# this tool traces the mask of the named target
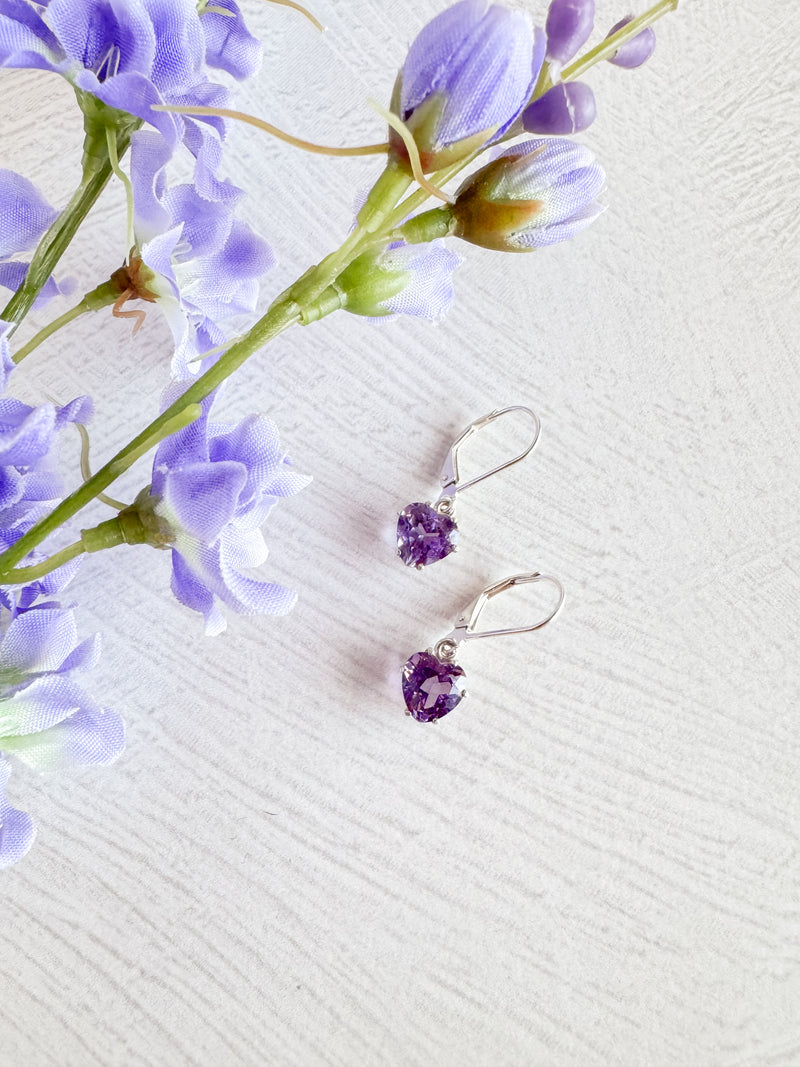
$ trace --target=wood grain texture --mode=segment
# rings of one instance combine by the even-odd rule
[[[407,321],[379,326],[341,316],[290,334],[254,359],[228,389],[223,410],[232,419],[258,407],[274,416],[297,465],[316,480],[270,516],[268,574],[301,590],[298,608],[286,619],[231,619],[228,634],[213,640],[168,595],[168,559],[138,548],[92,559],[74,588],[83,631],[102,630],[105,652],[92,689],[127,718],[130,743],[118,766],[65,776],[14,775],[12,799],[35,815],[40,835],[31,856],[1,877],[0,1062],[4,1067],[261,1067],[531,1067],[794,1067],[800,1063],[799,620],[798,158],[797,68],[782,56],[800,31],[794,6],[693,0],[662,26],[655,59],[639,72],[597,71],[598,121],[583,137],[608,170],[607,213],[576,241],[527,258],[471,250],[459,274],[457,303],[442,326]],[[305,137],[342,144],[379,140],[380,123],[363,101],[387,96],[407,42],[440,5],[432,0],[318,0],[323,37],[287,9],[246,2],[248,18],[267,40],[263,74],[241,105]],[[230,130],[229,173],[252,193],[247,217],[275,246],[281,263],[263,285],[263,304],[345,233],[356,192],[374,176],[375,162],[305,157],[242,128]],[[17,372],[23,399],[95,395],[95,458],[111,454],[155,410],[170,351],[166,326],[152,313],[134,343],[128,325],[96,316],[68,329]],[[402,717],[398,666],[447,631],[463,605],[488,581],[531,567],[559,575],[569,597],[559,621],[539,634],[479,643],[463,652],[471,699],[431,729]],[[465,424],[498,404],[529,403],[542,415],[542,441],[533,458],[468,493],[460,507],[463,550],[428,573],[407,573],[392,556],[392,517],[407,502],[429,496],[446,446]],[[65,85],[46,75],[0,72],[0,164],[23,170],[63,204],[73,180],[80,125]],[[83,290],[119,263],[125,234],[120,190],[110,187],[68,260]],[[483,448],[513,447],[510,426],[466,457],[479,465]],[[131,495],[149,478],[145,462],[118,489]],[[613,24],[621,9],[598,0],[598,27]],[[523,591],[497,613],[536,610]]]

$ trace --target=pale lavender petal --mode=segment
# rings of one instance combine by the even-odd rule
[[[88,71],[80,71],[73,80],[79,88],[91,93],[110,106],[130,113],[145,120],[159,131],[170,146],[174,146],[179,143],[183,127],[176,116],[168,112],[152,111],[152,105],[166,102],[146,75],[134,71],[119,74],[105,82],[99,82],[95,75]]]
[[[92,419],[94,411],[94,405],[91,397],[85,395],[76,398],[57,410],[55,423],[57,430],[70,423],[86,424]]]
[[[139,130],[131,136],[131,180],[134,196],[135,226],[138,242],[143,243],[170,229],[172,225],[172,217],[162,203],[166,190],[166,177],[164,169],[172,154],[170,146],[160,135],[151,131]]]
[[[279,465],[282,459],[277,426],[266,416],[254,414],[245,418],[235,427],[225,428],[209,440],[209,458],[212,463],[234,461],[243,465],[247,475],[246,487],[240,492],[243,502],[251,501],[263,482]]]
[[[240,575],[235,567],[234,556],[229,547],[222,542],[214,546],[204,546],[200,552],[200,561],[205,582],[211,590],[220,600],[238,613],[247,615],[258,614],[282,615],[289,612],[296,602],[297,594],[293,591],[275,583],[263,582]]]
[[[95,73],[102,80],[114,75],[117,68],[121,72],[151,70],[155,55],[155,37],[152,25],[142,4],[137,0],[126,0],[124,5],[117,0],[83,0],[79,4],[72,0],[51,0],[47,10],[46,20],[67,56],[73,63]],[[112,49],[118,50],[115,59]]]
[[[185,247],[187,257],[198,258],[214,252],[225,244],[230,234],[233,223],[233,217],[230,210],[226,204],[210,201],[201,196],[191,184],[182,184],[172,188],[164,195],[163,203],[172,218],[183,220],[181,248]],[[177,258],[181,258],[181,252],[176,252]]]
[[[88,699],[86,693],[74,682],[57,674],[47,674],[33,679],[29,684],[19,690],[11,697],[0,702],[0,748],[8,750],[14,738],[20,735],[31,734],[50,728],[83,708]]]
[[[12,620],[0,644],[0,677],[5,671],[14,674],[40,673],[58,670],[77,645],[77,629],[72,611],[67,609],[57,610],[40,610],[36,609],[17,616]]]
[[[187,86],[195,80],[205,58],[205,40],[195,4],[184,0],[142,0],[152,22],[156,45],[156,53],[152,69],[153,84],[161,91],[171,91]],[[129,4],[131,0],[124,0],[125,5]]]
[[[410,46],[402,71],[403,78],[401,104],[404,118],[421,103],[431,91],[435,92],[441,87],[454,58],[465,38],[478,28],[488,8],[488,0],[461,0],[433,18],[420,32]]]
[[[215,636],[225,631],[228,624],[216,606],[214,596],[203,582],[196,577],[178,551],[173,551],[172,556],[173,569],[171,587],[176,599],[190,609],[203,614],[205,621],[205,631],[207,636]]]
[[[472,40],[465,41],[446,74],[442,88],[447,102],[437,132],[438,143],[446,145],[492,127],[497,127],[492,139],[501,136],[511,125],[531,95],[538,70],[533,69],[533,29],[528,14],[522,11],[510,11],[492,6]]]
[[[0,870],[15,863],[25,855],[32,845],[36,832],[32,819],[28,814],[12,807],[6,798],[5,787],[11,773],[11,766],[0,754]]]
[[[445,315],[454,297],[453,274],[464,258],[450,250],[439,240],[426,245],[409,245],[387,252],[381,261],[385,269],[406,270],[410,273],[410,281],[402,291],[384,302],[386,309],[393,313],[410,315],[437,321]]]
[[[0,465],[30,465],[33,459],[42,457],[48,452],[52,443],[55,426],[55,409],[49,403],[38,408],[32,408],[8,398],[1,398],[0,403]]]
[[[249,33],[238,5],[232,0],[214,0],[214,7],[230,11],[231,15],[222,15],[213,10],[206,10],[201,17],[201,24],[206,40],[206,63],[211,67],[223,69],[237,79],[242,80],[252,77],[260,69],[263,53],[262,43]]]
[[[429,100],[439,101],[440,113],[432,124],[427,120],[415,134],[427,170],[435,165],[437,152],[488,129],[495,131],[490,137],[499,137],[512,125],[529,98],[543,58],[544,40],[540,33],[535,34],[528,13],[488,5],[484,0],[463,0],[432,20],[421,32],[412,44],[401,73],[400,102],[401,117],[414,128],[413,113]]]
[[[7,259],[34,246],[45,231],[58,215],[32,183],[22,176],[10,170],[0,169],[0,249],[0,259]]]
[[[222,462],[213,464],[197,464],[170,471],[163,487],[164,506],[158,505],[159,514],[163,514],[171,523],[174,519],[190,536],[208,544],[217,539],[222,529],[234,516],[239,496],[247,481],[247,470],[241,463]]]
[[[114,712],[96,707],[89,702],[85,702],[83,706],[68,718],[48,728],[35,733],[21,735],[1,741],[7,751],[30,766],[42,770],[62,769],[66,767],[109,764],[118,758],[125,746],[125,727],[119,716]]]
[[[604,210],[602,206],[595,203],[591,203],[582,208],[566,221],[553,224],[521,234],[515,239],[521,247],[538,248],[549,246],[570,239],[590,225]]]
[[[55,69],[63,55],[57,39],[47,27],[36,8],[25,0],[0,0],[0,66],[48,69]]]

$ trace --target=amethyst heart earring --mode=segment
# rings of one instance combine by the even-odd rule
[[[402,689],[408,713],[420,722],[434,722],[453,710],[467,694],[464,686],[465,672],[454,660],[460,643],[478,638],[499,636],[530,632],[541,629],[556,617],[564,602],[565,595],[562,584],[554,577],[534,572],[506,578],[485,589],[465,611],[456,623],[454,629],[431,649],[413,654],[402,669]],[[557,603],[544,618],[532,625],[483,631],[476,630],[479,617],[489,600],[508,589],[519,585],[549,581],[556,588],[558,595]]]
[[[521,461],[532,451],[538,441],[541,427],[539,418],[531,409],[521,406],[510,406],[490,413],[470,424],[452,444],[440,474],[441,492],[434,504],[418,502],[409,504],[398,516],[397,533],[398,555],[407,566],[414,566],[419,569],[447,556],[457,548],[458,530],[454,516],[456,494]],[[460,449],[477,431],[493,422],[501,416],[513,412],[523,412],[534,422],[533,439],[519,455],[464,483],[459,483],[458,470],[458,454]]]

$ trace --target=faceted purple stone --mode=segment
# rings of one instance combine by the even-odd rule
[[[455,549],[458,542],[458,531],[454,518],[439,512],[429,504],[417,502],[408,505],[398,516],[397,533],[398,554],[406,565],[419,567],[425,566],[443,558]]]
[[[465,676],[463,669],[454,663],[442,661],[430,652],[418,652],[409,659],[403,668],[402,681],[403,695],[410,714],[420,722],[429,722],[440,718],[452,711],[466,694],[461,681]]]

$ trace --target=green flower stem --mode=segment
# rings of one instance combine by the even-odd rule
[[[77,305],[60,316],[41,330],[16,352],[12,358],[17,365],[51,335],[83,314],[95,311],[112,304],[119,298],[121,290],[118,284],[112,279],[103,283],[85,295]]]
[[[187,388],[183,395],[99,470],[0,556],[0,584],[14,583],[19,572],[13,569],[27,554],[100,494],[141,456],[147,453],[162,440],[197,418],[201,410],[198,405],[254,353],[289,327],[301,321],[303,306],[313,303],[360,252],[375,241],[374,231],[379,228],[412,180],[398,164],[390,162],[370,193],[355,229],[338,250],[327,257],[278,297],[262,319],[228,349],[212,367]]]
[[[8,571],[4,573],[4,585],[24,585],[42,578],[52,571],[76,558],[86,551],[85,547],[82,541],[61,550],[39,564],[29,566]]]
[[[96,100],[88,101],[79,92],[78,97],[84,113],[85,137],[84,141],[82,178],[70,201],[41,239],[32,259],[24,281],[0,314],[1,319],[14,324],[14,329],[22,322],[84,220],[104,189],[114,171],[109,159],[106,129],[110,126],[115,130],[117,158],[121,158],[129,146],[131,134],[141,125],[141,120],[107,107]]]
[[[274,304],[264,317],[241,339],[237,342],[204,374],[193,383],[179,398],[108,462],[0,556],[0,585],[15,581],[13,568],[49,535],[70,519],[102,492],[137,460],[166,438],[198,418],[201,412],[200,402],[241,366],[250,355],[300,319],[300,309],[292,301],[282,301]]]
[[[576,61],[562,70],[561,81],[576,80],[595,64],[611,57],[623,44],[654,23],[671,10],[676,10],[679,0],[660,0],[641,15],[634,18],[622,28],[586,53]]]
[[[369,245],[375,242],[375,235],[382,230],[385,220],[412,182],[411,174],[398,161],[390,160],[371,190],[365,203],[357,217],[357,225],[340,247],[307,272],[278,299],[287,298],[301,307],[313,303],[335,280],[342,271]]]
[[[410,219],[397,229],[392,236],[411,244],[420,243],[425,243],[451,235],[453,227],[453,214],[449,207],[431,209]]]

